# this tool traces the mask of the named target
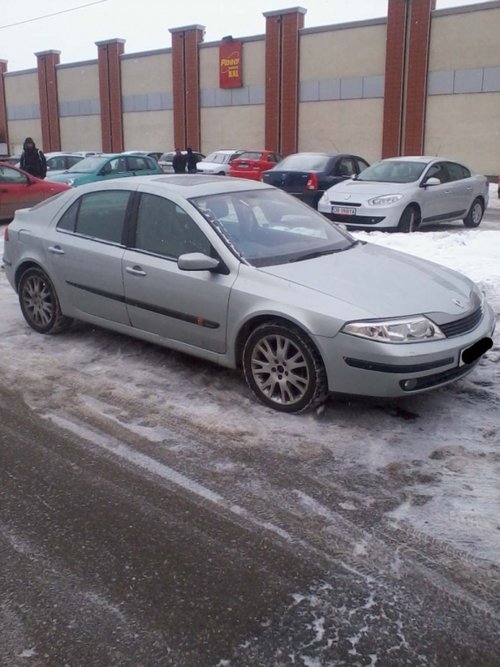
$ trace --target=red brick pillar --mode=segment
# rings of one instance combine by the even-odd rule
[[[285,155],[296,152],[298,144],[299,71],[299,32],[304,26],[304,16],[307,10],[300,7],[265,12],[266,23],[265,70],[265,147]]]
[[[389,0],[387,26],[384,96],[383,139],[382,154],[383,158],[398,156],[401,151],[405,62],[407,10],[408,6],[407,2],[400,0]]]
[[[56,67],[59,63],[60,55],[60,51],[51,50],[35,53],[37,60],[40,108],[40,116],[43,150],[47,152],[52,151],[57,151],[61,149],[57,83],[57,74]]]
[[[195,150],[200,150],[201,142],[200,103],[200,79],[198,46],[203,40],[205,27],[201,25],[191,25],[179,28],[169,29],[172,36],[172,65],[174,142],[176,148],[184,149],[189,146]]]
[[[404,113],[404,137],[402,154],[407,155],[419,155],[423,153],[424,147],[424,135],[427,93],[427,81],[431,18],[431,13],[435,5],[435,0],[413,0],[408,18],[408,48],[406,80],[406,95]]]
[[[427,79],[431,18],[431,13],[435,7],[435,0],[389,0],[387,28],[382,158],[405,154],[419,154],[423,153],[427,89]]]
[[[102,151],[107,152],[120,152],[124,150],[121,78],[121,67],[120,58],[124,51],[125,39],[115,39],[97,42],[98,51],[99,90],[102,140]]]
[[[10,151],[9,145],[8,128],[7,112],[5,88],[4,74],[7,72],[7,66],[8,60],[0,60],[0,143],[6,143],[9,151]]]

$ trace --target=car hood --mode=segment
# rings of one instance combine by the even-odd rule
[[[227,167],[227,163],[221,163],[213,162],[201,161],[197,163],[196,167],[198,170],[209,169],[214,169]]]
[[[426,313],[445,313],[462,317],[478,305],[470,296],[475,286],[466,276],[440,265],[404,253],[368,243],[359,243],[348,250],[308,260],[261,268],[264,272],[306,289],[305,293],[299,289],[303,299],[309,300],[311,290],[351,305],[361,317],[379,318],[396,317]],[[456,304],[458,299],[462,306]]]
[[[328,189],[327,194],[330,201],[340,201],[345,202],[347,206],[349,201],[356,202],[363,201],[369,198],[376,196],[399,193],[404,193],[408,191],[413,191],[418,188],[418,182],[406,183],[393,183],[370,181],[362,181],[349,179],[341,182]]]

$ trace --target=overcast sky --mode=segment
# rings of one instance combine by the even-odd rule
[[[43,2],[36,0],[1,0],[0,25],[0,59],[8,60],[8,71],[16,71],[36,67],[35,51],[61,50],[61,63],[68,63],[97,58],[95,42],[117,37],[125,40],[125,52],[130,53],[171,47],[169,28],[200,24],[206,27],[205,42],[216,41],[229,34],[239,37],[265,33],[264,11],[300,6],[306,9],[305,28],[384,16],[387,12],[388,0],[310,0],[285,2],[286,0],[152,0],[54,0]],[[476,4],[482,0],[437,0],[437,9],[461,5]],[[55,16],[38,18],[59,12],[65,12]]]

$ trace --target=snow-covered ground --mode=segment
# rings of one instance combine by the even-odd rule
[[[255,403],[239,374],[124,337],[82,326],[62,336],[46,337],[35,334],[24,322],[15,295],[0,271],[0,375],[22,392],[24,400],[41,414],[125,461],[162,476],[211,502],[232,504],[243,516],[246,494],[272,507],[293,506],[307,518],[318,514],[318,508],[303,489],[275,489],[247,462],[243,452],[301,462],[312,479],[324,477],[329,467],[344,474],[345,479],[366,477],[367,487],[363,493],[353,493],[337,510],[346,513],[369,511],[390,485],[400,502],[386,511],[386,525],[412,531],[447,544],[475,558],[500,564],[500,324],[495,334],[495,345],[474,371],[464,379],[446,388],[394,402],[341,401],[332,398],[320,412],[288,417]],[[407,234],[374,232],[354,234],[359,238],[423,257],[461,271],[478,283],[499,317],[500,311],[500,222],[498,231],[465,229]],[[132,448],[98,437],[98,424],[114,422],[151,444],[151,453],[135,456]],[[207,440],[207,449],[190,450],[188,442],[171,443],[169,425],[181,423]],[[177,458],[183,474],[154,462],[168,452],[170,463]],[[492,184],[490,206],[500,208],[496,184]],[[261,523],[286,536],[287,527]],[[320,508],[324,522],[335,521],[324,508]],[[352,548],[365,549],[360,542]]]

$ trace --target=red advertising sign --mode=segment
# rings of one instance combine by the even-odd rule
[[[225,40],[221,42],[219,49],[219,82],[220,88],[236,88],[242,86],[242,60],[241,56],[242,50],[240,41],[232,40]]]

